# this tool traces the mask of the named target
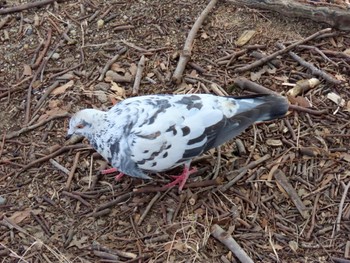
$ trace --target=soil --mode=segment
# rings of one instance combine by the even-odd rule
[[[296,98],[290,98],[290,103],[313,109],[316,113],[290,110],[286,118],[251,127],[236,139],[199,157],[193,163],[200,171],[189,180],[194,185],[179,193],[176,187],[164,192],[151,192],[171,180],[168,176],[180,170],[166,172],[150,182],[127,177],[117,182],[112,175],[101,176],[99,171],[109,166],[89,145],[87,140],[67,143],[65,138],[70,114],[84,108],[97,108],[106,110],[119,101],[132,95],[133,81],[138,62],[143,54],[146,62],[138,95],[168,93],[203,93],[207,91],[218,94],[221,89],[231,95],[244,95],[250,93],[232,84],[237,77],[245,77],[285,96],[296,82],[314,77],[309,70],[301,66],[286,53],[276,57],[279,67],[269,65],[238,74],[234,70],[255,61],[251,49],[229,62],[233,54],[253,45],[263,45],[257,50],[266,55],[277,51],[276,42],[289,44],[307,37],[328,26],[301,19],[284,18],[272,12],[235,7],[231,2],[219,1],[200,29],[193,45],[191,61],[186,67],[183,84],[177,85],[170,81],[189,30],[209,1],[175,1],[165,0],[143,1],[122,1],[82,0],[78,1],[63,1],[2,16],[8,22],[1,28],[0,67],[0,252],[1,262],[239,262],[234,254],[210,233],[213,225],[217,224],[231,235],[254,262],[349,262],[349,233],[350,202],[347,191],[350,185],[350,50],[350,37],[341,32],[306,42],[312,49],[297,47],[292,51],[342,83],[337,86],[319,78],[320,84]],[[254,36],[244,46],[236,46],[236,40],[247,30],[255,30]],[[106,77],[98,80],[105,66],[124,47],[126,51],[117,58]],[[219,190],[242,171],[244,176],[225,191]],[[18,134],[12,133],[38,123],[43,124]],[[111,72],[118,73],[124,80],[110,78]],[[13,7],[24,1],[7,1]],[[343,101],[328,99],[332,93]],[[45,43],[48,50],[40,59]],[[53,92],[47,92],[53,84],[57,87]],[[203,180],[208,186],[198,187]],[[210,180],[216,172],[218,180]],[[267,161],[258,162],[268,154]],[[281,173],[287,184],[281,181]],[[298,210],[304,204],[305,211]]]

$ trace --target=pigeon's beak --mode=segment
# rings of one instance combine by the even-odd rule
[[[69,140],[72,136],[72,134],[67,134],[65,138],[67,140]]]

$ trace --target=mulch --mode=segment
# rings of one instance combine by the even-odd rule
[[[329,29],[324,25],[296,18],[284,18],[275,13],[236,7],[231,3],[218,1],[197,30],[191,46],[190,59],[184,66],[181,80],[172,78],[181,57],[190,55],[182,50],[189,32],[209,1],[117,1],[113,4],[106,1],[44,1],[37,7],[30,6],[20,9],[20,0],[10,4],[18,9],[1,17],[0,74],[0,256],[3,262],[296,262],[350,262],[349,220],[350,154],[350,36],[345,32]],[[162,187],[178,169],[157,176],[150,182],[127,177],[117,182],[114,177],[99,174],[108,165],[83,138],[65,139],[70,114],[84,108],[107,109],[127,97],[146,94],[175,93],[211,93],[219,95],[241,95],[276,92],[288,98],[291,107],[285,118],[255,125],[230,142],[195,159],[193,163],[198,169],[181,192],[176,188],[166,189]]]

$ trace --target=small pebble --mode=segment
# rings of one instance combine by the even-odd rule
[[[57,53],[53,53],[52,55],[52,59],[56,60],[60,58],[60,55]]]

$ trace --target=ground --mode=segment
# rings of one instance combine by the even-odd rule
[[[307,37],[327,26],[306,20],[281,17],[276,13],[235,7],[231,2],[219,1],[200,29],[194,42],[191,62],[187,67],[182,85],[171,84],[171,76],[177,65],[178,57],[190,29],[208,1],[174,1],[166,0],[144,1],[61,1],[60,2],[11,14],[1,30],[0,61],[0,133],[1,137],[0,166],[0,254],[3,262],[239,262],[228,248],[211,235],[213,225],[218,225],[230,234],[254,262],[336,262],[349,257],[349,227],[350,207],[347,192],[350,180],[349,79],[350,75],[349,36],[340,32],[336,35],[312,40],[304,44],[322,49],[329,59],[310,49],[298,47],[293,51],[342,83],[336,85],[319,78],[321,84],[289,101],[314,110],[307,112],[292,109],[284,119],[254,126],[219,150],[210,151],[193,162],[200,171],[190,179],[190,186],[180,193],[174,188],[165,192],[151,192],[169,181],[169,175],[179,170],[159,174],[154,181],[144,181],[126,177],[117,182],[113,176],[100,176],[99,171],[108,165],[94,151],[85,140],[74,144],[65,140],[69,118],[66,114],[88,107],[107,109],[125,97],[132,96],[133,81],[138,62],[143,54],[146,60],[138,94],[173,93],[220,93],[220,88],[231,95],[243,95],[249,92],[233,85],[236,78],[243,76],[285,96],[297,81],[314,77],[287,54],[277,56],[279,67],[257,68],[238,74],[234,70],[256,60],[249,50],[229,63],[230,55],[245,49],[249,45],[263,45],[257,50],[269,55],[277,50],[276,42],[289,44]],[[235,42],[245,30],[255,30],[248,44],[238,47]],[[104,78],[99,78],[106,64],[124,48],[127,52],[120,54]],[[12,132],[43,121],[44,125],[16,134]],[[224,191],[222,187],[239,175],[240,179]],[[336,93],[344,102],[328,99],[330,93]],[[120,74],[118,79],[111,80],[111,72]],[[20,5],[20,1],[7,1],[13,6]],[[45,58],[39,57],[47,43]],[[53,84],[57,87],[53,92],[46,92]],[[198,187],[203,180],[208,186]]]

